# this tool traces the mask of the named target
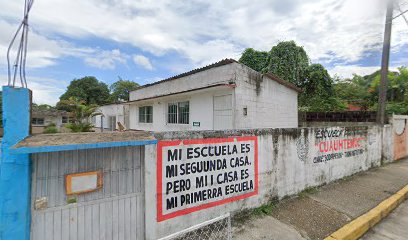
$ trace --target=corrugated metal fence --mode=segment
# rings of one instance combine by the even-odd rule
[[[97,149],[92,149],[33,154],[32,211],[31,235],[33,240],[82,239],[144,239],[144,182],[143,172],[144,146],[124,147]],[[95,192],[78,195],[75,203],[68,204],[68,200],[65,190],[65,174],[92,171],[103,170],[103,188]],[[34,210],[34,201],[45,197],[47,201],[47,208],[40,210]]]

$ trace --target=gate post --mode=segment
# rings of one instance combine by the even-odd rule
[[[16,88],[3,86],[2,98],[3,112],[3,122],[4,134],[1,146],[0,173],[0,239],[4,240],[19,239],[26,240],[30,238],[30,222],[31,210],[30,206],[31,182],[31,166],[29,154],[20,154],[16,155],[10,154],[10,148],[17,143],[30,135],[31,109],[31,91],[26,88]]]

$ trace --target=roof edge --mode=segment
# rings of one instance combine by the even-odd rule
[[[303,91],[302,89],[291,83],[282,79],[275,75],[270,73],[264,73],[266,74],[262,74],[262,75],[267,77],[279,83],[280,84],[285,86],[299,93],[302,93]]]
[[[132,91],[131,92],[137,91],[137,90],[141,89],[155,85],[165,82],[169,81],[174,80],[201,72],[209,69],[226,65],[233,63],[240,63],[234,59],[230,58],[227,58],[222,60],[208,65],[203,67],[194,69],[187,72],[182,73],[165,79],[152,83],[143,85],[139,87]]]

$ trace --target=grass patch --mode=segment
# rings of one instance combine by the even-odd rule
[[[268,202],[268,203],[256,208],[243,210],[233,216],[233,224],[236,225],[242,224],[251,219],[260,217],[271,214],[274,208],[275,208],[278,201],[277,199],[274,199]]]
[[[276,206],[276,201],[271,201],[266,204],[252,210],[254,211],[252,213],[254,216],[258,216],[267,215],[271,214],[273,210]]]
[[[298,194],[299,197],[306,197],[308,195],[313,194],[317,192],[318,192],[318,187],[308,187]]]

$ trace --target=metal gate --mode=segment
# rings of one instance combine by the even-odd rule
[[[227,94],[229,95],[215,96],[214,97],[214,102],[213,106],[214,112],[214,130],[231,129],[233,128],[233,120],[232,99],[232,94]]]
[[[143,172],[144,146],[136,147],[121,147],[57,152],[33,154],[32,208],[31,239],[38,240],[79,239],[121,239],[125,240],[132,239],[144,239],[144,181]],[[67,196],[65,192],[65,174],[93,171],[101,170],[103,174],[103,186],[98,191],[76,195],[74,203],[71,197]],[[35,202],[42,199],[47,201],[44,208],[34,210]]]
[[[159,240],[232,240],[231,222],[231,218],[229,213],[210,220],[191,227],[187,229],[183,230],[160,239]]]

